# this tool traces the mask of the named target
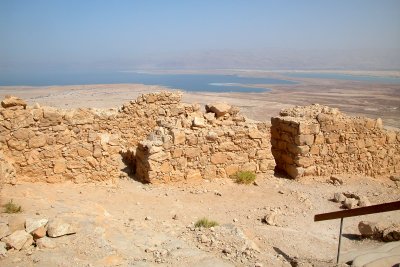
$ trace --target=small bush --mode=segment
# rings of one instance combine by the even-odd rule
[[[208,228],[213,227],[218,225],[219,224],[215,221],[208,220],[207,218],[203,218],[199,220],[195,223],[195,227],[201,227]]]
[[[13,203],[13,200],[10,200],[9,202],[4,205],[3,204],[4,210],[4,212],[7,213],[11,214],[12,213],[17,213],[22,212],[22,210],[21,206],[16,205],[18,204]]]
[[[254,182],[256,178],[256,176],[253,172],[249,171],[240,171],[230,177],[235,180],[236,183],[243,184],[250,184]]]

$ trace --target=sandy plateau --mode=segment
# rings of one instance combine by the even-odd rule
[[[314,215],[341,209],[341,204],[331,201],[335,193],[352,192],[360,196],[367,197],[371,204],[376,204],[400,200],[400,183],[385,177],[342,176],[343,184],[333,184],[326,181],[331,177],[307,177],[296,180],[287,179],[278,174],[271,175],[260,174],[253,185],[239,185],[228,179],[213,179],[190,184],[182,183],[163,185],[142,184],[129,178],[111,182],[76,184],[69,182],[58,184],[34,183],[20,183],[3,186],[0,199],[2,205],[11,199],[22,206],[23,212],[16,214],[0,213],[0,223],[23,221],[28,218],[41,219],[61,218],[75,227],[75,233],[54,239],[55,247],[41,249],[33,246],[24,250],[9,250],[6,257],[0,258],[0,266],[331,266],[335,266],[339,227],[339,220],[313,222]],[[211,102],[220,101],[239,106],[243,114],[254,120],[268,121],[283,108],[316,103],[337,107],[344,113],[382,119],[386,126],[400,128],[400,86],[341,81],[295,78],[302,83],[294,85],[267,85],[271,92],[249,94],[231,93],[186,93],[183,100],[187,103],[197,102],[202,105]],[[125,84],[107,85],[56,86],[46,87],[0,87],[0,99],[7,95],[13,95],[23,98],[31,105],[35,103],[63,108],[89,107],[100,108],[116,108],[141,94],[162,90],[163,87]],[[385,243],[359,237],[358,224],[362,220],[389,224],[400,223],[400,211],[344,219],[342,247],[343,260],[350,251],[375,247]],[[203,217],[217,221],[219,225],[209,229],[195,227],[194,222]],[[273,223],[264,223],[263,217],[274,213]]]

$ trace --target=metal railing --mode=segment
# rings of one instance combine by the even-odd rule
[[[358,208],[347,210],[337,211],[328,213],[318,214],[314,216],[314,222],[336,219],[341,219],[340,225],[339,238],[337,257],[337,264],[339,263],[340,251],[341,246],[341,242],[343,223],[343,219],[347,217],[351,217],[364,215],[385,212],[397,210],[400,210],[400,201],[393,202],[381,204]]]

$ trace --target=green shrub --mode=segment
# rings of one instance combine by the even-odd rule
[[[256,178],[256,176],[253,172],[249,171],[240,171],[230,177],[235,180],[236,183],[243,184],[250,184],[254,182]]]
[[[9,202],[4,205],[3,204],[4,210],[4,212],[7,213],[11,214],[12,213],[17,213],[22,212],[22,210],[21,206],[16,205],[18,204],[13,203],[13,202],[12,198]]]
[[[204,217],[205,218],[203,218],[199,220],[195,223],[195,227],[201,227],[208,228],[213,227],[218,225],[219,224],[215,221],[208,220],[208,219]]]

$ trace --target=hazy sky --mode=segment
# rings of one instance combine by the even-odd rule
[[[371,65],[376,63],[378,68],[392,68],[399,64],[398,60],[400,51],[400,0],[346,0],[324,1],[318,0],[266,1],[247,0],[239,1],[210,0],[154,1],[127,1],[51,0],[47,1],[33,0],[0,0],[0,70],[15,71],[29,70],[112,69],[121,69],[147,67],[209,67],[218,62],[215,67],[224,67],[224,61],[227,67],[252,67],[251,63],[260,60],[254,67],[279,68],[285,61],[284,68],[307,66],[307,61],[319,60],[315,66],[326,60],[327,66],[336,60],[331,56],[343,53],[347,61],[351,61],[348,55],[354,54],[354,64],[361,58]],[[315,50],[319,59],[312,59]]]

